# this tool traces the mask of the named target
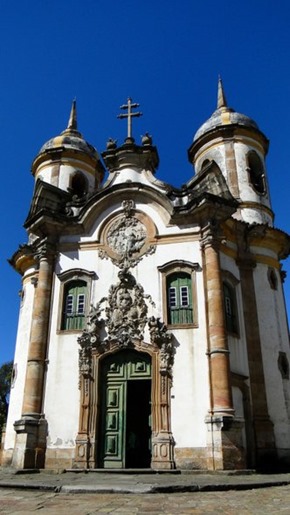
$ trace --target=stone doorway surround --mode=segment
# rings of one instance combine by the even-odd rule
[[[152,390],[151,394],[152,410],[152,452],[151,469],[175,469],[174,456],[174,441],[171,430],[170,393],[172,382],[172,369],[174,358],[175,348],[172,341],[172,336],[161,321],[153,316],[147,317],[148,310],[145,301],[145,294],[141,285],[137,284],[135,279],[126,267],[119,272],[119,282],[110,288],[108,297],[102,299],[91,311],[87,327],[79,339],[80,406],[79,427],[76,444],[74,467],[92,469],[97,467],[100,460],[98,455],[100,434],[98,432],[101,408],[100,403],[100,393],[98,388],[100,377],[102,360],[112,354],[124,349],[128,349],[147,354],[151,357],[151,370]],[[143,341],[145,328],[150,340]]]

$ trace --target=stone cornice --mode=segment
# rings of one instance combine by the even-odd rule
[[[21,245],[8,261],[11,266],[19,273],[23,275],[28,269],[36,266],[33,249],[30,245]]]

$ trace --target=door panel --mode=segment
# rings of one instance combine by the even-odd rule
[[[102,362],[100,387],[102,392],[101,401],[101,419],[99,440],[100,444],[100,461],[98,465],[107,468],[144,467],[150,467],[151,453],[150,449],[151,441],[151,430],[150,426],[151,410],[151,359],[149,355],[128,350],[111,355]]]
[[[106,393],[106,403],[104,416],[105,422],[105,427],[103,427],[104,443],[104,451],[103,455],[104,465],[105,468],[122,468],[124,465],[123,461],[124,433],[124,413],[125,415],[124,407],[124,403],[126,383],[124,382],[117,384],[107,384]]]
[[[142,378],[146,379],[151,377],[151,364],[139,358],[138,360],[131,360],[128,364],[127,375],[127,379]]]

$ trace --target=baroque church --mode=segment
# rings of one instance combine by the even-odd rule
[[[9,261],[22,278],[21,300],[9,413],[2,453],[2,464],[17,468],[80,469],[203,469],[211,470],[260,468],[270,464],[290,464],[290,431],[289,336],[283,289],[281,262],[290,253],[290,237],[274,226],[265,161],[269,142],[254,121],[228,107],[222,84],[219,79],[217,109],[197,131],[187,154],[194,170],[191,179],[179,189],[155,178],[160,157],[150,135],[146,133],[137,144],[132,135],[132,118],[140,115],[137,104],[128,99],[119,116],[127,119],[127,138],[119,147],[111,138],[101,156],[78,130],[75,102],[72,108],[67,128],[42,146],[32,165],[35,186],[29,213],[25,222],[28,238]]]

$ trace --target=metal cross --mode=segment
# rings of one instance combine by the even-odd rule
[[[116,117],[121,119],[123,118],[127,118],[127,128],[128,126],[127,132],[128,130],[127,138],[132,138],[132,118],[134,117],[138,117],[142,116],[142,112],[132,112],[133,107],[134,108],[138,108],[140,104],[136,103],[132,103],[132,99],[128,97],[128,103],[121,106],[120,105],[120,109],[127,110],[129,111],[125,114],[120,114]]]

